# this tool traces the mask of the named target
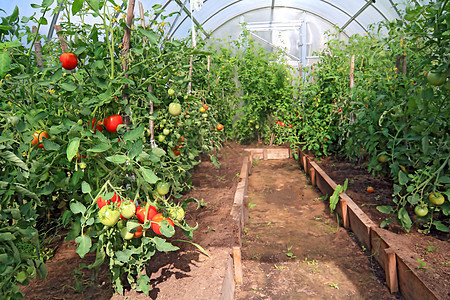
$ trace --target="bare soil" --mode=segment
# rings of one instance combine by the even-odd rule
[[[363,249],[354,236],[336,223],[336,216],[330,213],[326,203],[316,189],[308,185],[306,178],[292,159],[279,162],[256,162],[249,189],[251,222],[247,226],[246,243],[243,251],[244,263],[244,286],[236,288],[236,298],[243,299],[396,299],[401,296],[389,294],[383,278],[384,273]],[[208,157],[202,157],[202,163],[195,168],[192,180],[194,188],[184,196],[203,200],[206,205],[197,210],[194,202],[185,216],[191,225],[199,224],[192,241],[202,246],[208,252],[209,257],[202,254],[193,246],[187,243],[173,242],[181,249],[177,252],[157,253],[148,264],[151,274],[151,288],[149,296],[129,290],[123,295],[114,294],[105,265],[96,273],[81,266],[93,262],[95,254],[90,254],[82,261],[75,252],[76,246],[73,241],[67,242],[60,239],[51,246],[55,249],[55,255],[47,264],[49,274],[45,280],[35,280],[20,290],[26,294],[26,299],[220,299],[226,268],[230,262],[233,239],[230,213],[243,159],[248,154],[243,150],[248,147],[228,142],[219,153],[220,169],[213,166]],[[430,251],[427,238],[419,234],[410,245],[431,266],[422,272],[440,284],[443,295],[449,293],[445,289],[449,287],[448,241],[436,245],[436,250]],[[428,257],[437,253],[442,256],[432,265]],[[365,199],[363,208],[373,208],[373,199]],[[434,269],[442,267],[444,271],[435,277]],[[187,239],[180,231],[173,239]],[[349,186],[351,198],[355,197],[357,191],[352,192],[353,184]],[[381,193],[382,187],[374,186],[376,190],[375,196]],[[255,182],[258,172],[265,175]],[[270,201],[264,204],[265,197]],[[384,195],[392,194],[389,190]]]
[[[327,203],[317,189],[309,184],[308,180],[300,170],[297,161],[290,160],[258,161],[253,168],[248,187],[250,221],[245,231],[242,253],[244,261],[244,284],[236,290],[236,299],[399,299],[400,295],[391,295],[384,283],[384,274],[382,269],[375,264],[350,232],[339,226],[334,215],[330,213]]]

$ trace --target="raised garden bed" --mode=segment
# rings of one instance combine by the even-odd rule
[[[445,287],[448,287],[449,273],[445,271],[448,267],[448,261],[442,261],[444,271],[435,276],[430,268],[428,275],[432,280],[424,280],[423,272],[425,268],[421,268],[417,263],[417,255],[406,246],[411,244],[404,241],[406,237],[381,228],[356,204],[348,194],[342,192],[337,208],[337,212],[340,216],[344,227],[352,230],[366,248],[371,250],[372,254],[384,269],[386,277],[386,283],[392,293],[400,291],[406,299],[446,299],[449,295]],[[292,155],[288,149],[246,149],[250,154],[248,160],[244,159],[233,207],[231,214],[234,221],[234,242],[233,251],[235,278],[236,284],[242,284],[243,278],[241,267],[241,257],[242,233],[247,215],[246,204],[246,193],[248,182],[248,175],[251,170],[253,159],[270,159],[287,158]],[[310,175],[311,183],[319,188],[323,194],[331,195],[337,185],[312,158],[299,151],[299,161],[306,174]],[[439,253],[448,254],[448,242],[439,242]],[[438,284],[433,284],[439,278]]]

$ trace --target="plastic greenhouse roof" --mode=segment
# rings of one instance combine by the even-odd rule
[[[370,24],[386,20],[391,20],[399,17],[399,10],[405,7],[404,1],[388,0],[263,0],[144,0],[136,0],[135,13],[138,17],[139,7],[137,2],[142,2],[144,10],[150,10],[153,5],[160,4],[168,13],[177,11],[181,13],[172,16],[165,21],[171,24],[168,34],[172,37],[185,37],[190,34],[191,26],[191,14],[196,25],[201,25],[203,36],[207,36],[212,33],[232,19],[250,12],[257,12],[265,10],[284,9],[301,12],[305,12],[315,16],[341,29],[348,36],[358,33],[361,34],[367,31]],[[31,3],[41,4],[43,0],[19,0],[13,1],[1,0],[0,8],[10,14],[16,5],[19,7],[20,16],[30,16],[35,10],[30,7]],[[200,10],[191,12],[190,2],[204,2]],[[49,30],[50,26],[46,25],[41,30]],[[413,1],[417,4],[429,1]],[[51,16],[46,17],[50,24]],[[122,0],[116,0],[116,3],[122,3]],[[6,15],[0,11],[0,16]],[[48,32],[41,32],[42,35]],[[56,6],[56,1],[52,6]]]

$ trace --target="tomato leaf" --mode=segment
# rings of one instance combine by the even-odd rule
[[[42,140],[44,147],[44,149],[48,151],[54,151],[59,149],[60,147],[60,145],[48,139],[45,138],[43,139]]]
[[[86,207],[81,203],[77,201],[74,201],[70,203],[70,207],[71,211],[75,214],[82,213],[80,214],[84,214],[86,210]]]
[[[167,220],[163,220],[160,224],[160,230],[161,234],[167,237],[171,237],[175,234],[175,230],[174,226],[170,225],[169,224]]]
[[[127,160],[127,156],[125,155],[116,155],[112,156],[106,157],[106,161],[107,160],[111,162],[117,164],[121,164],[126,162]]]
[[[133,143],[133,145],[129,153],[130,160],[131,159],[133,159],[142,152],[143,148],[143,140],[141,139]]]
[[[71,226],[71,230],[68,234],[65,239],[65,241],[70,241],[74,239],[80,234],[81,228],[80,221],[80,217],[78,216],[74,221]]]
[[[166,153],[163,149],[162,149],[158,147],[154,148],[152,148],[152,153],[158,157],[159,158],[167,154]]]
[[[4,78],[8,71],[9,71],[12,59],[8,51],[7,52],[6,50],[1,53],[0,54],[0,78]]]
[[[30,191],[17,183],[15,185],[15,191],[20,194],[27,196],[38,201],[38,204],[40,204],[40,201],[38,196],[34,193]]]
[[[89,184],[90,183],[88,183],[85,181],[83,181],[81,185],[82,191],[82,193],[87,194],[85,193],[89,193],[91,192],[91,188]]]
[[[72,5],[72,15],[74,15],[82,9],[83,5],[83,4],[85,0],[74,0],[73,4]]]
[[[393,222],[393,219],[392,218],[388,218],[384,220],[383,220],[380,225],[381,228],[385,228],[386,227]]]
[[[106,143],[102,142],[102,143],[95,145],[94,147],[87,150],[89,152],[93,152],[98,153],[106,151],[110,149],[111,147],[112,146]]]
[[[400,185],[405,185],[409,180],[408,176],[402,171],[400,170],[398,173],[398,177]]]
[[[5,233],[0,233],[0,242],[10,241],[15,240],[15,236],[10,232],[3,232]]]
[[[127,230],[128,232],[132,232],[133,229],[137,227],[141,226],[141,224],[133,221],[128,221],[126,225]]]
[[[61,86],[64,90],[71,92],[75,90],[76,90],[77,86],[76,88],[76,85],[69,83],[62,83]]]
[[[433,220],[433,225],[435,226],[437,230],[439,230],[443,232],[450,232],[450,229],[445,225],[441,222],[436,220],[434,222]]]
[[[76,252],[78,253],[81,258],[85,258],[83,257],[90,251],[92,244],[92,242],[89,236],[87,235],[81,235],[76,238],[75,241],[78,245]]]
[[[401,207],[398,212],[398,219],[400,222],[403,228],[408,232],[409,232],[411,228],[412,222],[408,214],[408,213],[404,207]]]
[[[99,7],[100,9],[99,1],[97,0],[87,0],[87,3],[88,1],[90,7],[97,13],[99,13]]]
[[[376,209],[381,212],[385,214],[389,214],[392,213],[393,210],[391,206],[377,206]]]
[[[170,251],[174,251],[180,249],[170,243],[166,242],[166,240],[162,238],[158,237],[154,237],[153,240],[158,251],[165,252]],[[163,226],[161,226],[160,230],[162,230]]]
[[[144,180],[145,180],[149,183],[152,184],[156,183],[159,179],[159,177],[151,170],[147,168],[143,167],[141,167],[140,170],[142,173]]]
[[[96,258],[93,264],[89,265],[88,268],[90,269],[95,268],[102,265],[106,256],[106,254],[103,247],[97,247],[96,254]]]
[[[149,294],[150,286],[149,281],[150,283],[150,278],[145,274],[140,274],[137,280],[137,283],[141,291],[145,293],[147,295]]]
[[[0,152],[0,157],[1,157],[5,160],[13,164],[26,171],[28,171],[29,170],[26,164],[17,156],[12,152],[8,150],[6,151],[4,151]]]
[[[123,135],[123,139],[126,141],[134,141],[138,139],[143,134],[144,130],[144,125],[140,125],[140,126],[132,130],[127,132]]]
[[[146,36],[151,44],[157,44],[157,34],[154,32],[150,30],[145,29],[141,27],[137,27],[138,31],[143,35]]]
[[[79,138],[75,138],[70,141],[70,142],[67,149],[67,157],[68,161],[71,161],[76,155],[78,153],[78,149],[80,144],[80,140]]]

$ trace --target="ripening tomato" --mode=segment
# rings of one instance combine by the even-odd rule
[[[368,189],[366,191],[369,193],[373,193],[374,192],[374,188],[370,186],[366,188]]]
[[[148,203],[143,207],[139,206],[138,206],[136,210],[136,215],[140,223],[145,223],[152,219],[157,213],[157,212],[156,208]],[[144,214],[148,213],[147,214],[147,215]]]
[[[103,127],[102,125],[103,123],[99,121],[97,122],[96,118],[93,118],[91,125],[91,129],[93,129],[95,134],[98,129],[101,133],[103,131]]]
[[[99,219],[102,224],[106,226],[114,226],[118,222],[120,217],[120,213],[118,210],[114,210],[109,206],[106,205],[100,209],[99,214],[98,212]]]
[[[203,108],[206,110],[210,109],[208,108],[210,107],[205,104],[203,104]]]
[[[429,198],[430,202],[435,205],[442,205],[444,203],[445,199],[443,195],[441,193],[437,192],[432,192],[431,194],[430,192]]]
[[[98,197],[97,200],[97,204],[99,208],[100,209],[104,207],[105,205],[109,205],[110,204],[110,200],[106,200],[101,197]]]
[[[62,67],[66,69],[66,70],[70,70],[74,69],[77,65],[78,62],[77,57],[75,54],[67,52],[60,55],[60,57],[59,61],[62,62]]]
[[[223,125],[222,124],[218,124],[217,126],[217,130],[219,130],[219,131],[223,129]]]
[[[116,133],[118,125],[123,124],[123,120],[121,116],[116,114],[117,115],[112,115],[104,119],[103,124],[105,126],[106,130],[112,133]]]
[[[199,110],[202,114],[203,113],[207,110],[203,107],[200,107]]]
[[[152,219],[151,222],[151,226],[153,230],[156,234],[161,235],[160,229],[161,227],[160,223],[165,220],[170,224],[168,225],[174,226],[174,222],[169,218],[165,218],[161,213],[157,213]]]
[[[43,138],[49,139],[49,136],[47,132],[45,131],[38,131],[40,130],[36,131],[35,132],[33,135],[33,140],[31,141],[31,145],[33,146],[37,145],[38,148],[44,148],[42,141]]]

